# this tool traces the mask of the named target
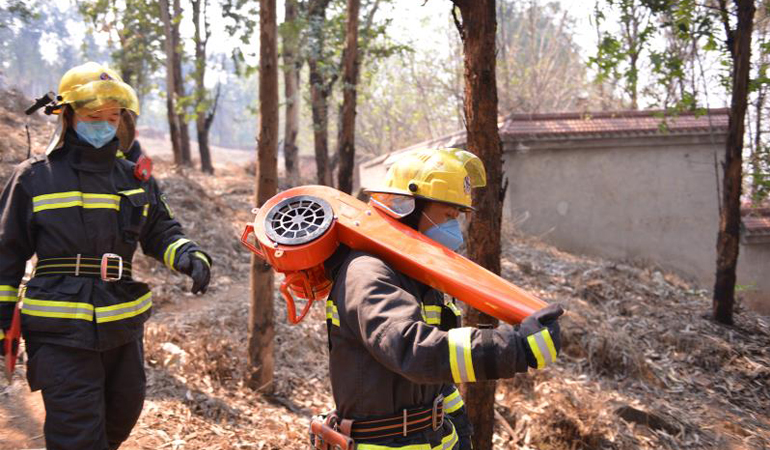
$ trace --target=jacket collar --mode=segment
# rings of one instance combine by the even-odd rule
[[[114,166],[119,143],[118,139],[114,139],[101,148],[97,149],[88,143],[81,140],[73,130],[69,129],[66,133],[64,141],[69,151],[68,156],[71,165],[77,170],[91,172],[110,172]]]
[[[336,276],[339,271],[340,267],[345,261],[351,249],[342,243],[341,242],[335,251],[328,259],[324,261],[324,267],[327,277],[331,280],[335,280]]]

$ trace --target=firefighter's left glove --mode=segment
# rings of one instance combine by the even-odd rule
[[[200,293],[205,293],[209,285],[211,273],[210,270],[210,260],[208,256],[199,251],[194,251],[190,252],[186,252],[180,256],[175,268],[180,272],[185,274],[191,277],[193,281],[191,292],[195,294]]]
[[[563,308],[558,304],[552,304],[534,313],[528,317],[521,323],[519,331],[524,341],[524,346],[528,365],[533,368],[542,369],[547,365],[555,361],[561,348],[559,318],[564,312]]]

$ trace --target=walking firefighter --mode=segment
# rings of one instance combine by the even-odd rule
[[[145,375],[143,367],[143,329],[152,309],[152,295],[147,284],[134,280],[131,261],[138,244],[149,255],[165,263],[168,268],[187,274],[193,279],[192,293],[204,293],[209,285],[211,258],[184,234],[147,167],[137,168],[134,162],[116,156],[131,149],[139,107],[135,92],[113,69],[91,62],[70,69],[61,79],[58,94],[45,111],[58,116],[57,128],[45,153],[19,164],[0,195],[0,342],[10,327],[27,261],[36,254],[38,263],[21,299],[20,320],[29,358],[27,376],[32,391],[41,390],[46,412],[44,431],[47,450],[80,449],[102,450],[117,449],[129,435],[140,414],[145,396]]]

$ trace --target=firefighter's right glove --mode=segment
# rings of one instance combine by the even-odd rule
[[[552,304],[534,313],[528,317],[521,323],[519,331],[524,341],[523,344],[525,351],[528,365],[533,368],[540,369],[555,361],[561,348],[560,335],[560,330],[558,319],[564,312],[563,308],[558,304]]]
[[[196,251],[194,252],[186,252],[180,256],[175,268],[180,272],[185,274],[191,277],[193,281],[191,292],[195,294],[200,293],[205,293],[208,287],[210,280],[210,261],[207,256],[201,252]]]

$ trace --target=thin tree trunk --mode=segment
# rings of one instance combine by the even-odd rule
[[[347,17],[346,42],[343,57],[344,72],[343,77],[343,99],[338,144],[339,165],[338,176],[338,189],[349,194],[353,191],[353,173],[355,162],[355,127],[359,60],[358,56],[358,37],[360,0],[347,0]]]
[[[183,13],[180,4],[180,0],[173,0],[174,16],[174,22],[172,25],[172,31],[174,48],[173,59],[173,70],[175,82],[174,83],[177,101],[185,97],[184,81],[182,69],[182,57],[180,43],[179,19]],[[180,132],[181,165],[191,165],[191,157],[189,131],[187,122],[184,111],[180,111],[177,115],[177,119]],[[179,110],[179,105],[175,105]]]
[[[502,181],[502,148],[497,125],[498,103],[496,84],[496,52],[495,48],[496,24],[495,0],[453,0],[461,11],[462,25],[457,21],[464,47],[465,96],[464,107],[466,123],[468,150],[479,156],[485,165],[487,176],[487,187],[473,191],[473,202],[477,210],[472,216],[469,226],[469,240],[468,253],[470,259],[496,274],[500,274],[502,204],[505,194]],[[474,428],[473,449],[492,449],[496,381],[486,381],[466,385],[464,401]],[[470,326],[485,324],[497,325],[497,320],[475,309],[469,309],[466,323]]]
[[[166,98],[167,114],[169,126],[169,131],[174,157],[174,163],[177,165],[182,165],[182,158],[180,134],[175,100],[176,94],[175,82],[173,65],[174,55],[174,43],[170,13],[168,0],[160,0],[159,4],[160,8],[161,16],[164,25],[166,62]]]
[[[723,207],[721,211],[717,244],[717,257],[716,280],[714,289],[713,308],[714,320],[728,325],[733,323],[733,312],[736,278],[736,270],[739,253],[740,215],[740,205],[742,174],[742,157],[745,115],[747,107],[750,64],[751,38],[755,8],[753,0],[736,0],[737,10],[737,25],[735,30],[730,29],[727,13],[726,0],[720,0],[720,8],[723,13],[724,24],[727,36],[727,45],[730,50],[733,63],[732,94],[724,167],[723,190]]]
[[[206,68],[206,51],[209,35],[208,21],[205,15],[206,4],[207,0],[192,0],[193,13],[195,52],[195,75],[196,89],[195,93],[196,117],[196,131],[201,163],[201,170],[206,173],[213,174],[214,171],[211,159],[208,136],[209,130],[207,126],[208,109],[201,106],[205,104],[207,91],[204,84]],[[203,6],[203,23],[201,23],[201,6]]]
[[[258,160],[256,176],[256,202],[259,208],[277,192],[277,148],[279,127],[276,5],[276,0],[260,0],[260,60],[259,83],[260,125],[258,148]],[[250,370],[246,383],[251,389],[270,390],[272,385],[274,366],[274,339],[273,296],[274,290],[272,269],[266,264],[252,255],[251,270],[251,306],[249,320],[248,359]]]
[[[299,117],[300,107],[299,84],[300,65],[298,54],[298,34],[296,30],[296,22],[298,18],[298,9],[297,0],[285,0],[285,23],[290,24],[283,34],[283,55],[284,93],[286,102],[284,132],[284,160],[287,179],[290,186],[294,186],[299,183],[298,148],[296,144],[299,128]]]
[[[311,0],[308,5],[309,47],[308,63],[309,67],[309,77],[311,96],[311,106],[313,122],[315,159],[316,157],[317,184],[332,186],[331,169],[329,164],[328,145],[328,98],[335,79],[327,80],[319,64],[324,56],[324,35],[325,13],[330,0]]]

